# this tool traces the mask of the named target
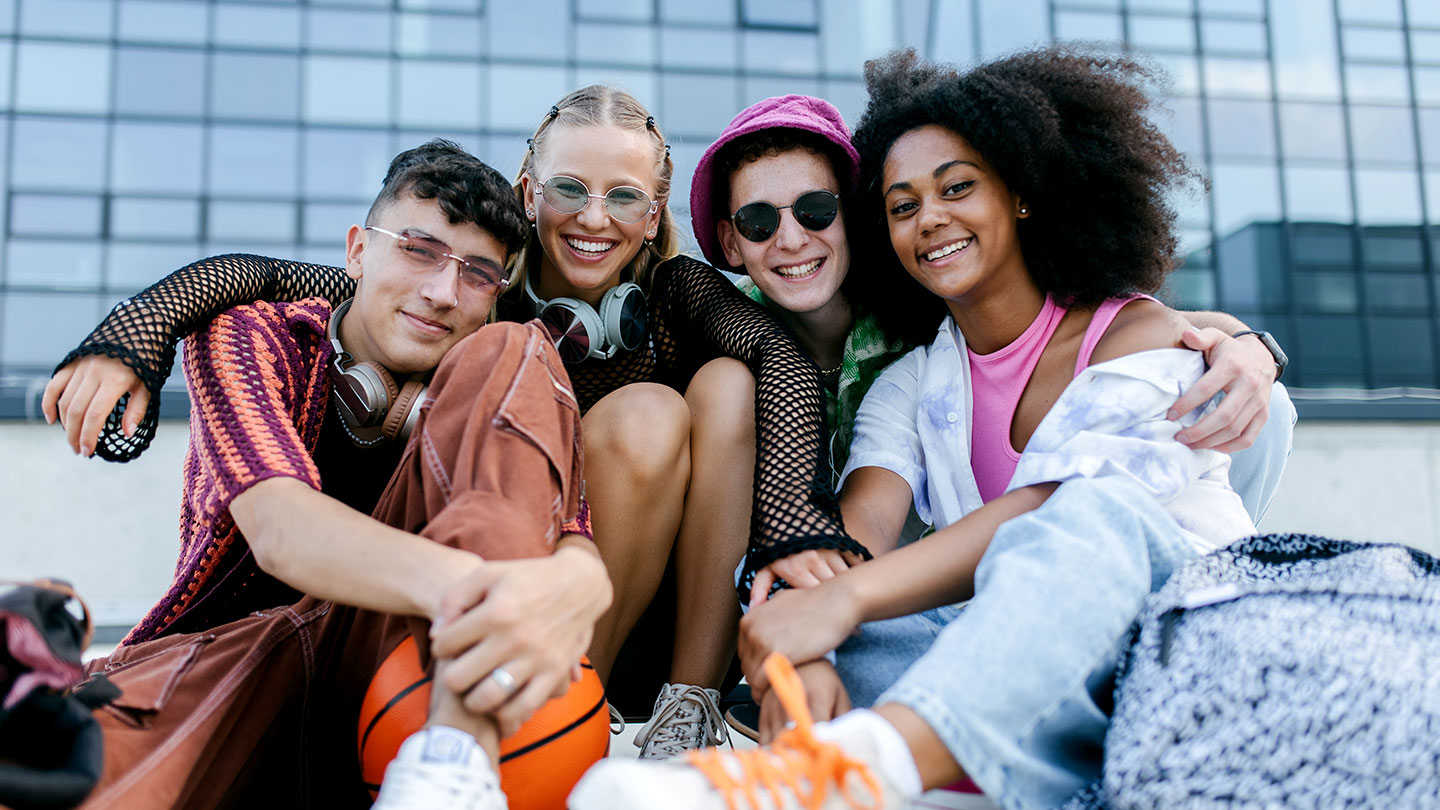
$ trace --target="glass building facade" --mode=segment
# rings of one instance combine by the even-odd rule
[[[361,219],[392,154],[437,135],[455,139],[507,174],[518,165],[526,138],[554,100],[574,86],[601,80],[626,86],[651,108],[672,142],[678,167],[672,205],[683,217],[691,170],[706,145],[741,107],[766,96],[796,91],[828,97],[854,122],[863,107],[862,62],[901,44],[960,65],[1056,39],[1098,41],[1144,50],[1172,77],[1159,124],[1210,177],[1210,193],[1179,200],[1185,261],[1167,294],[1178,307],[1224,309],[1277,335],[1294,360],[1286,381],[1304,388],[1440,388],[1440,312],[1436,286],[1440,247],[1440,2],[1432,0],[483,0],[0,0],[0,389],[0,416],[23,416],[37,383],[112,305],[168,271],[202,255],[239,250],[339,263],[346,226]]]

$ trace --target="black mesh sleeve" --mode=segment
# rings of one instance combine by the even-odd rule
[[[757,449],[750,541],[739,587],[741,598],[746,600],[756,572],[775,560],[808,549],[828,548],[854,552],[868,559],[869,552],[845,532],[831,480],[826,443],[824,396],[818,370],[787,330],[768,312],[745,296],[716,269],[688,257],[676,257],[657,268],[651,292],[658,323],[652,324],[657,359],[662,368],[671,367],[687,378],[705,362],[721,355],[744,361],[755,377]]]
[[[95,453],[106,460],[122,462],[137,458],[149,445],[156,431],[161,388],[171,372],[177,341],[210,321],[214,316],[234,306],[259,300],[290,301],[319,295],[336,304],[353,294],[355,282],[340,268],[241,254],[231,254],[208,258],[179,269],[143,291],[118,303],[98,327],[57,365],[56,372],[81,356],[101,354],[120,359],[142,380],[151,395],[147,411],[134,437],[125,437],[120,425],[127,397],[115,405],[102,430]]]

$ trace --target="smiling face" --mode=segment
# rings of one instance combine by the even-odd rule
[[[936,125],[927,125],[908,132],[896,140],[885,159],[882,181],[886,218],[892,245],[903,267],[925,287],[947,301],[953,313],[958,306],[988,296],[1035,289],[1024,262],[1016,227],[1017,219],[1026,217],[1020,199],[967,141],[952,130]]]
[[[654,238],[665,202],[657,196],[655,141],[651,133],[610,126],[572,126],[556,123],[546,134],[544,153],[538,156],[533,172],[521,176],[522,195],[528,212],[533,214],[542,253],[538,278],[533,280],[538,295],[546,299],[562,296],[577,297],[595,306],[606,291],[620,283],[622,271],[636,257],[646,238]],[[559,213],[535,193],[541,184],[560,174],[580,181],[593,195],[603,195],[620,186],[637,187],[658,204],[656,211],[634,222],[622,222],[609,215],[602,199],[593,196],[578,213]]]
[[[740,235],[728,218],[717,222],[717,234],[727,259],[733,266],[742,266],[768,299],[791,313],[814,312],[835,301],[849,269],[850,257],[842,210],[828,227],[815,232],[800,225],[789,207],[780,211],[780,224],[776,233],[761,243],[753,242]],[[778,207],[792,205],[798,197],[810,191],[823,190],[838,194],[841,189],[828,158],[803,147],[776,154],[767,154],[743,165],[730,174],[729,214],[753,202],[765,202]]]
[[[402,253],[396,238],[353,225],[347,235],[347,273],[358,281],[353,305],[339,327],[342,344],[357,360],[377,362],[398,376],[434,369],[452,346],[485,323],[498,290],[482,291],[460,282],[456,260],[448,261],[442,269],[416,268]],[[449,252],[466,258],[473,264],[487,266],[502,278],[507,252],[503,242],[475,223],[451,223],[437,202],[402,194],[374,218],[374,225],[392,232],[432,238],[449,246]]]

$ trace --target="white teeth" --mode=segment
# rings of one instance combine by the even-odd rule
[[[954,253],[970,245],[971,239],[965,239],[923,255],[927,261],[934,261]]]
[[[781,267],[773,268],[775,272],[783,277],[794,278],[802,277],[814,271],[821,262],[820,258],[804,264],[786,267]]]
[[[590,253],[603,253],[613,248],[615,243],[586,241],[570,238],[565,238],[566,243],[578,251]]]

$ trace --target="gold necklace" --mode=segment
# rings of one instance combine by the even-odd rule
[[[838,373],[843,369],[843,359],[842,363],[831,369],[821,369],[820,373],[822,377],[828,377]]]

